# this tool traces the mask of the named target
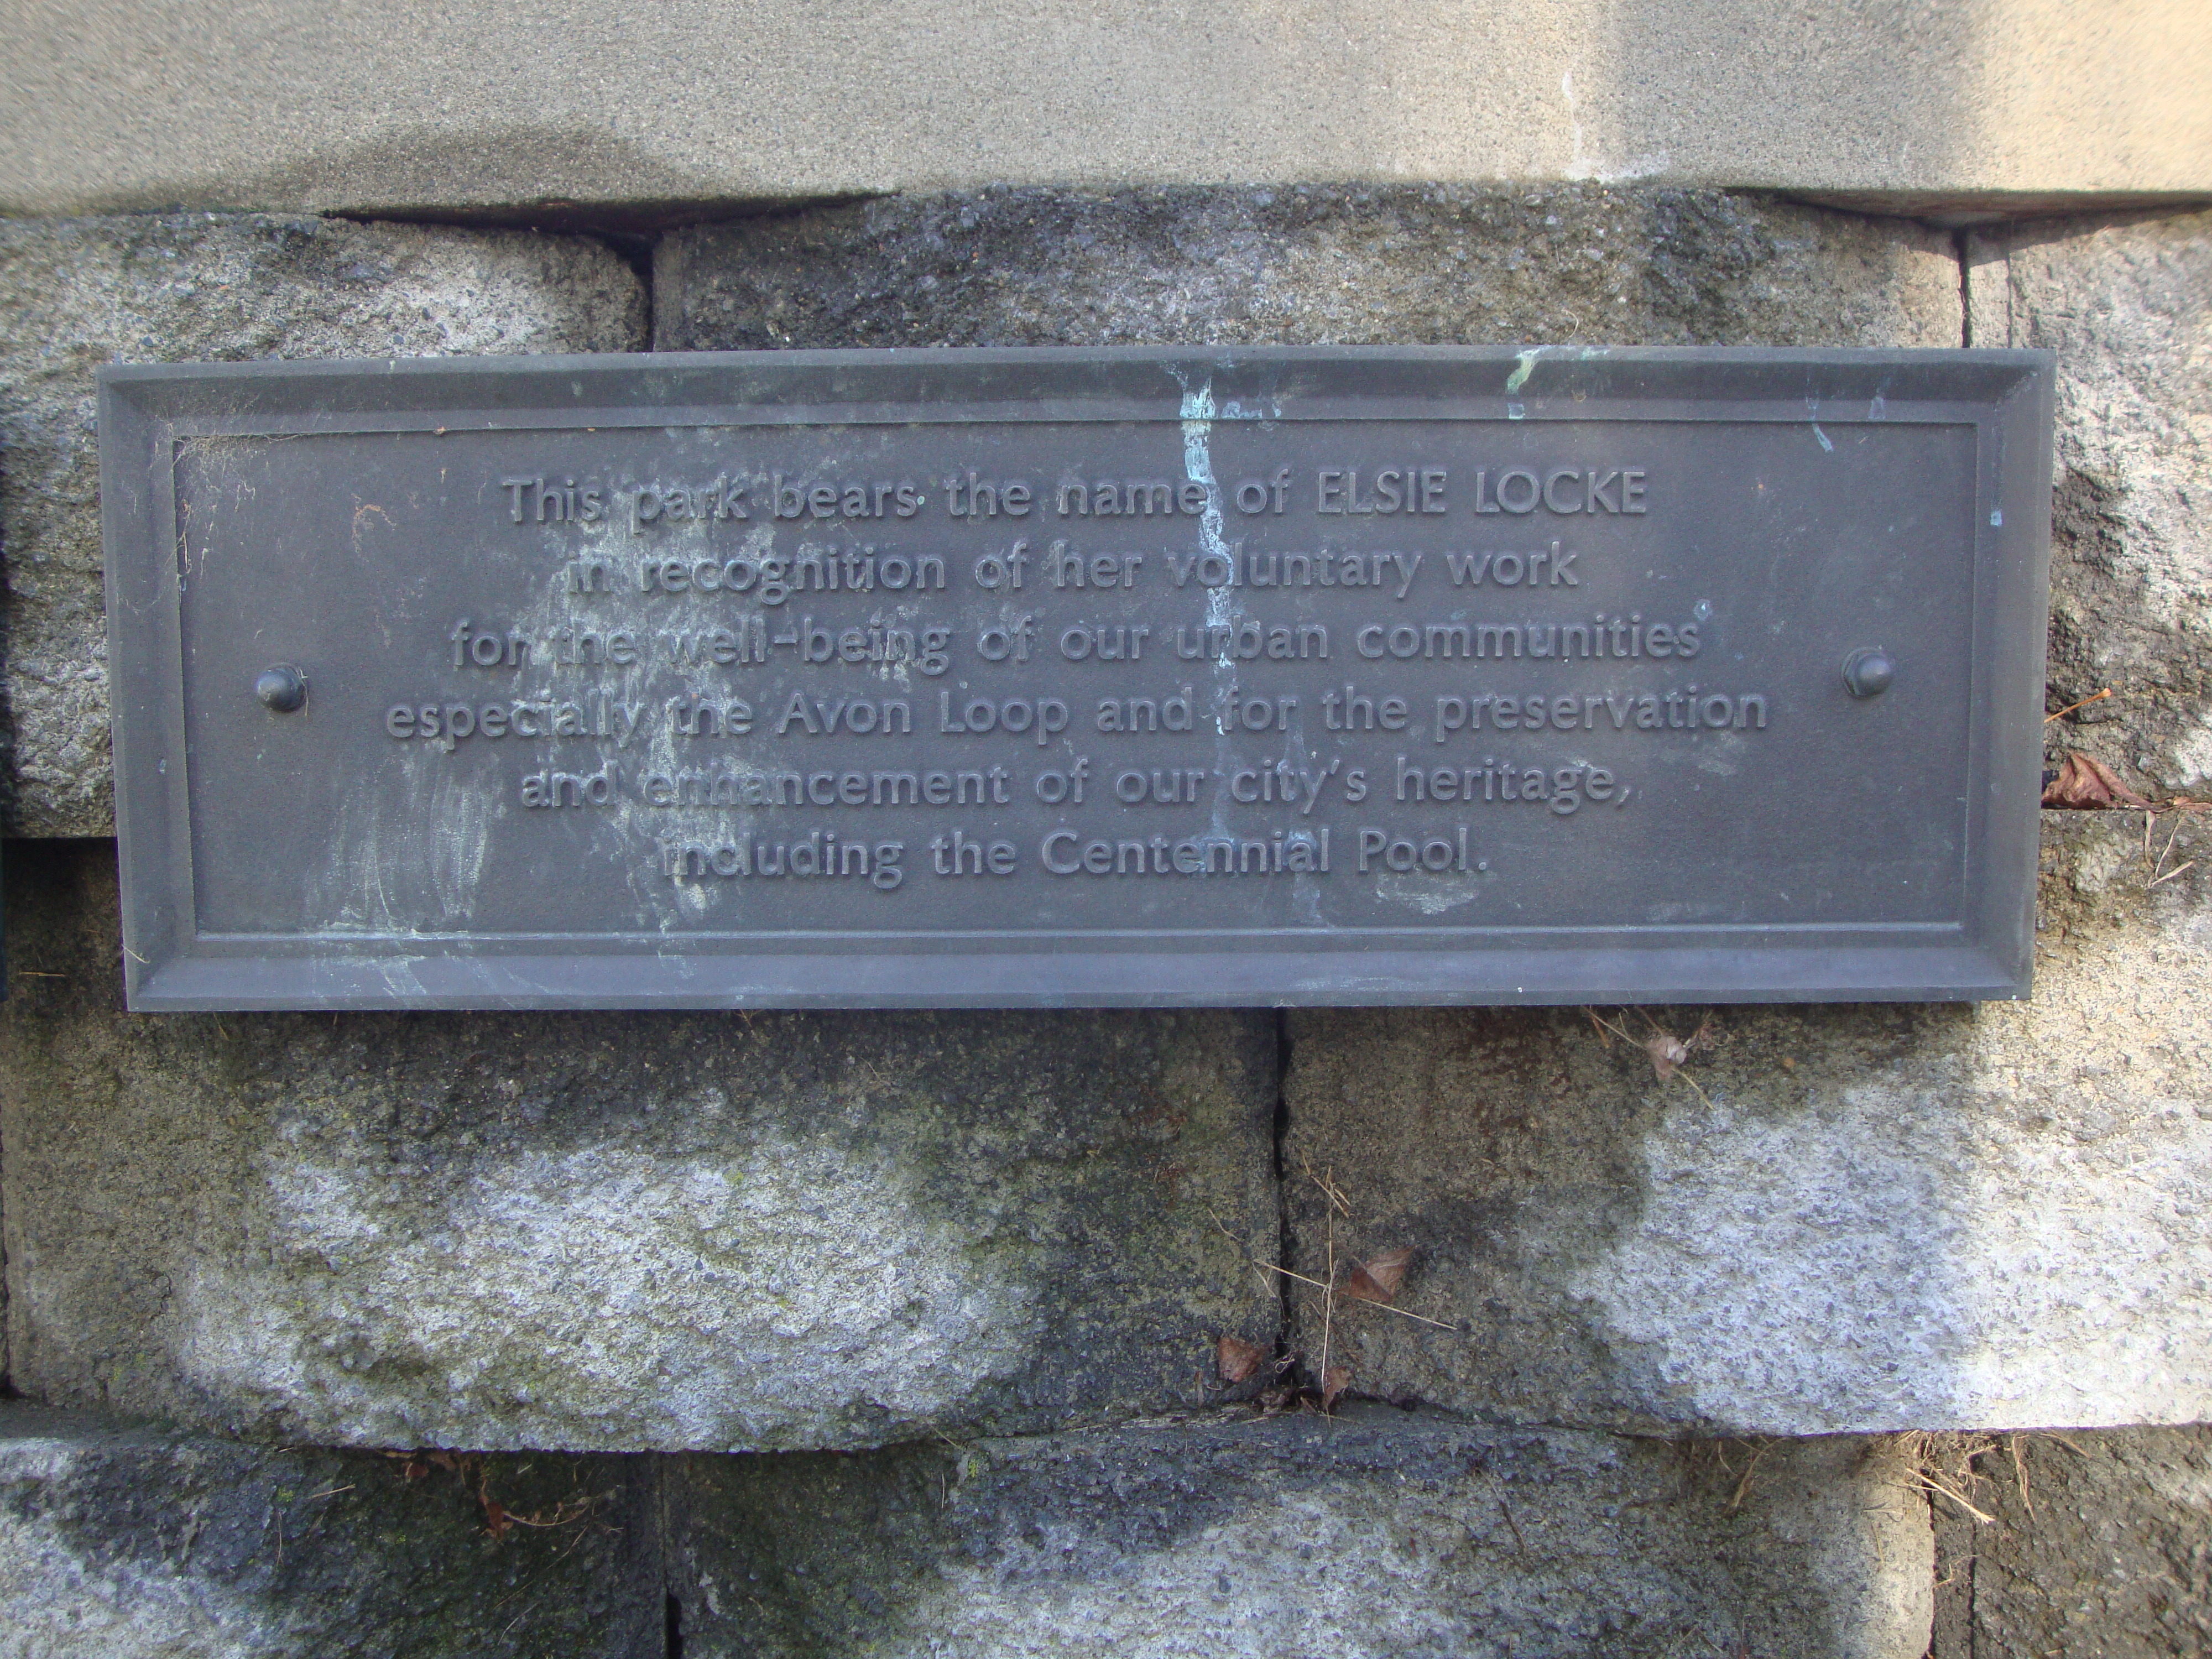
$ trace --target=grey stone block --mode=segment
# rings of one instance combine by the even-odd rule
[[[15,64],[0,113],[0,212],[76,211],[168,204],[556,212],[575,206],[798,198],[998,180],[1137,182],[1425,177],[1486,179],[1642,178],[1979,202],[2034,192],[2212,191],[2212,80],[2192,0],[2075,8],[2014,0],[1748,11],[1703,0],[1573,0],[1371,8],[1301,0],[1229,11],[1119,0],[1054,0],[950,13],[932,0],[878,0],[858,12],[773,0],[734,13],[713,0],[669,0],[640,19],[585,0],[495,0],[440,15],[434,27],[393,0],[338,9],[295,0],[181,11],[138,0],[16,0],[8,12]]]
[[[636,349],[645,343],[645,297],[635,275],[607,249],[590,240],[326,221],[198,214],[122,219],[0,222],[0,541],[9,575],[5,682],[13,793],[5,805],[12,835],[112,835],[94,370],[112,362]]]
[[[1220,1415],[1103,1433],[904,1448],[868,1455],[684,1460],[671,1470],[670,1583],[682,1607],[685,1659],[853,1654],[1336,1656],[1639,1656],[1762,1653],[1808,1659],[1918,1659],[1929,1637],[1931,1552],[1927,1510],[1887,1447],[1840,1440],[1784,1446],[1691,1446],[1575,1432],[1497,1431],[1386,1410],[1241,1420]]]
[[[2059,359],[2049,706],[2055,712],[2110,685],[2118,695],[2050,726],[2052,747],[2087,750],[2158,799],[2175,791],[2212,799],[2212,538],[2205,506],[2212,482],[2212,213],[2172,216],[2054,220],[1974,233],[1968,244],[1971,322],[1975,343],[2053,349]]]
[[[1601,1011],[1633,1041],[1604,1036],[1579,1010],[1294,1014],[1284,1164],[1296,1269],[1317,1279],[1392,1249],[1416,1252],[1395,1304],[1447,1329],[1341,1295],[1329,1321],[1319,1291],[1294,1285],[1294,1341],[1312,1367],[1326,1342],[1355,1391],[1516,1420],[1680,1426],[1772,1434],[2197,1421],[2212,1416],[2212,1325],[2202,1219],[2212,1198],[2212,823],[2164,817],[2147,842],[2141,814],[2046,813],[2036,990],[2027,1003],[1714,1010],[1717,1045],[1663,1079],[1643,1045],[1657,1028],[1689,1038],[1708,1010]]]
[[[1182,189],[1092,193],[1032,189],[886,199],[671,233],[659,244],[655,269],[655,337],[661,349],[814,346],[1204,343],[1481,343],[1957,345],[1962,327],[1956,265],[1949,240],[1925,228],[1722,192],[1571,186],[1522,190],[1395,186],[1361,189],[1303,185],[1277,189]]]
[[[1937,1592],[1944,1611],[1930,1659],[2031,1659],[2057,1653],[2073,1659],[2150,1659],[2212,1652],[2212,1429],[2199,1427],[2008,1437],[1973,1457],[1973,1479],[1955,1484],[1990,1521],[1980,1523],[1946,1499],[1936,1499],[1948,1548]],[[1954,1470],[1968,1443],[1944,1455]]]
[[[12,1659],[247,1659],[302,1654],[434,1659],[553,1654],[633,1659],[661,1653],[665,1620],[648,1459],[548,1455],[426,1459],[248,1446],[3,1403],[0,1412],[0,1650]]]
[[[130,1016],[120,1012],[112,849],[79,843],[20,848],[7,871],[12,994],[0,1014],[0,1096],[13,1384],[53,1404],[97,1403],[252,1435],[341,1443],[633,1449],[836,1446],[1094,1420],[1207,1397],[1218,1334],[1273,1342],[1280,1304],[1253,1261],[1272,1261],[1279,1223],[1271,1169],[1276,1033],[1267,1018],[1224,1013],[1033,1016]]]

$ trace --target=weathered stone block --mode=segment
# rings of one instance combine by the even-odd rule
[[[1721,192],[1569,186],[1522,191],[1402,186],[1362,188],[1299,187],[1085,193],[1031,189],[892,198],[671,233],[659,244],[655,269],[655,343],[662,349],[893,345],[1474,343],[1957,345],[1961,326],[1956,262],[1948,239],[1924,228]]]
[[[1218,1334],[1273,1342],[1280,1305],[1254,1261],[1272,1261],[1279,1223],[1271,1171],[1276,1032],[1267,1018],[1222,1013],[1032,1016],[130,1016],[120,1012],[112,849],[46,845],[11,854],[8,907],[13,994],[0,1013],[0,1109],[13,1383],[53,1403],[98,1403],[259,1436],[346,1443],[613,1449],[836,1446],[1100,1419],[1205,1396]]]
[[[1972,1479],[1957,1480],[1958,1449],[1949,1451],[1949,1483],[1991,1520],[1980,1523],[1948,1499],[1936,1500],[1947,1549],[1937,1593],[1943,1612],[1930,1659],[2033,1659],[2051,1653],[2097,1659],[2149,1659],[2212,1652],[2212,1429],[2199,1427],[2008,1437],[1973,1458]]]
[[[707,202],[798,200],[981,180],[1345,178],[1761,179],[1785,188],[1989,207],[2047,193],[2212,191],[2212,71],[2191,0],[2077,9],[2021,0],[1741,13],[1690,0],[1367,8],[1300,0],[1231,14],[1123,0],[1061,0],[948,15],[923,0],[890,0],[852,18],[795,0],[749,5],[739,32],[721,8],[692,2],[656,10],[649,30],[583,0],[456,10],[437,30],[402,33],[405,11],[271,3],[181,14],[142,5],[118,26],[88,27],[74,6],[20,4],[9,19],[16,66],[0,117],[0,212],[249,203],[368,211],[540,213]]]
[[[7,1404],[0,1410],[0,1650],[12,1659],[248,1659],[282,1655],[410,1656],[416,1659],[553,1654],[635,1659],[661,1653],[665,1620],[647,1460],[598,1455],[422,1459],[252,1446]]]
[[[2034,998],[2020,1005],[1720,1009],[1711,1048],[1663,1078],[1644,1045],[1657,1030],[1691,1038],[1706,1010],[1600,1011],[1630,1039],[1606,1036],[1580,1010],[1308,1013],[1293,1016],[1285,1166],[1297,1269],[1316,1280],[1395,1249],[1417,1252],[1396,1304],[1447,1329],[1341,1294],[1328,1322],[1320,1291],[1296,1285],[1294,1339],[1310,1363],[1346,1366],[1352,1390],[1516,1420],[1683,1425],[1773,1434],[2193,1421],[2212,1417],[2212,1314],[2203,1221],[2212,1198],[2212,823],[2166,817],[2147,839],[2140,814],[2048,813]]]
[[[2212,797],[2212,529],[2207,529],[2207,491],[2212,491],[2212,214],[2062,219],[1973,233],[1968,246],[1972,338],[1978,345],[2047,348],[2059,361],[2049,703],[2054,712],[2111,686],[2117,694],[2050,727],[2053,747],[2084,749],[2160,797],[2174,791]]]
[[[845,1654],[1516,1656],[1757,1653],[1918,1659],[1928,1640],[1931,1549],[1927,1510],[1887,1448],[1839,1440],[1771,1448],[1689,1446],[1573,1432],[1498,1431],[1377,1409],[1337,1419],[1199,1419],[1100,1433],[834,1455],[684,1460],[671,1469],[670,1583],[681,1604],[686,1657]]]
[[[287,218],[197,214],[107,220],[0,222],[0,526],[9,581],[5,685],[12,746],[10,834],[94,836],[112,834],[94,371],[109,362],[637,349],[645,344],[645,297],[635,275],[602,245],[583,239]]]

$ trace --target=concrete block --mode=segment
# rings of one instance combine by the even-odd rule
[[[1967,242],[1972,336],[1976,344],[2050,348],[2059,358],[2049,705],[2055,712],[2109,686],[2118,694],[2049,727],[2053,749],[2084,749],[2158,799],[2178,791],[2212,799],[2212,529],[2207,529],[2206,495],[2212,476],[2212,213],[2176,216],[2056,219],[1974,233]]]
[[[0,1117],[14,1387],[54,1404],[97,1403],[256,1437],[333,1443],[633,1449],[831,1447],[1098,1420],[1207,1397],[1218,1334],[1272,1343],[1280,1315],[1275,1289],[1249,1263],[1272,1260],[1279,1223],[1271,1170],[1276,1032],[1267,1018],[1227,1013],[919,1016],[137,1016],[120,1012],[112,849],[76,843],[11,852],[8,907],[12,994],[0,1014]]]
[[[887,199],[673,232],[659,242],[655,267],[655,344],[665,349],[814,346],[1206,343],[1500,343],[1956,345],[1961,331],[1957,266],[1949,240],[1923,227],[1720,192],[1582,187],[1501,190],[1397,185],[1371,189],[1303,185],[1279,189],[1176,189],[1097,193],[1035,189]]]
[[[1974,1439],[1942,1450],[1949,1483],[1990,1521],[1979,1522],[1947,1498],[1935,1500],[1945,1548],[1937,1594],[1943,1612],[1930,1659],[2029,1659],[2051,1653],[2106,1659],[2155,1659],[2212,1651],[2212,1429],[2198,1426]],[[1968,1480],[1955,1474],[1975,1448]]]
[[[420,1656],[420,1659],[559,1654],[626,1659],[661,1654],[665,1620],[648,1460],[599,1456],[422,1458],[251,1446],[8,1403],[0,1404],[0,1647],[9,1659],[252,1659],[283,1655]]]
[[[83,836],[112,835],[94,371],[107,362],[638,349],[644,344],[645,295],[634,272],[591,240],[323,221],[196,214],[125,219],[0,222],[0,540],[9,575],[5,679],[12,793],[6,804],[9,834]]]
[[[1510,1419],[1788,1434],[2198,1421],[2212,1416],[2212,1296],[2202,1241],[2212,1173],[2212,823],[2165,817],[2147,842],[2141,813],[2046,813],[2036,987],[2031,1001],[1967,1006],[1680,1009],[1599,1011],[1632,1040],[1605,1037],[1582,1011],[1310,1012],[1292,1016],[1284,1161],[1295,1268],[1316,1279],[1398,1249],[1416,1252],[1395,1304],[1449,1328],[1423,1324],[1370,1304],[1294,1285],[1293,1340],[1313,1366],[1326,1340],[1354,1391]],[[1689,1039],[1711,1012],[1715,1044],[1663,1079],[1643,1045],[1658,1029]]]
[[[1384,1410],[1258,1420],[1214,1416],[1101,1433],[912,1447],[866,1455],[684,1460],[671,1470],[670,1585],[680,1602],[686,1659],[854,1654],[1334,1656],[1645,1656],[1758,1652],[1809,1659],[1919,1659],[1929,1636],[1931,1547],[1926,1508],[1886,1447],[1842,1440],[1768,1448],[1680,1445],[1576,1432],[1498,1431]]]
[[[16,64],[0,114],[0,212],[64,212],[185,205],[550,213],[1018,182],[1178,183],[1321,179],[1493,180],[1626,179],[1861,192],[1887,201],[2008,201],[2042,192],[2212,191],[2212,64],[2191,0],[2079,7],[2046,0],[1972,0],[1938,8],[1866,4],[1805,12],[1668,0],[1569,0],[1374,8],[1285,0],[1259,9],[1170,8],[1134,0],[980,5],[953,16],[926,0],[883,0],[860,9],[670,0],[641,20],[579,0],[494,0],[434,18],[392,0],[336,9],[290,0],[188,12],[135,0],[16,0],[9,15]]]

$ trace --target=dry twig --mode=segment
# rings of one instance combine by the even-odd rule
[[[2008,1436],[2008,1449],[2014,1469],[2023,1505],[2031,1522],[2035,1518],[2034,1506],[2029,1490],[2028,1480],[2020,1446],[2020,1436],[2016,1433]]]
[[[1333,1167],[1319,1174],[1314,1170],[1310,1157],[1302,1154],[1302,1164],[1308,1178],[1322,1191],[1331,1207],[1349,1220],[1352,1218],[1352,1211],[1348,1199],[1333,1180]]]
[[[2044,724],[2052,723],[2074,712],[2115,696],[2112,687],[2107,687],[2045,716]]]
[[[1759,1463],[1772,1449],[1775,1443],[1771,1440],[1764,1440],[1756,1445],[1740,1477],[1726,1507],[1726,1512],[1731,1514],[1738,1512],[1749,1493],[1755,1472]]]
[[[1324,1326],[1320,1370],[1322,1390],[1322,1407],[1325,1413],[1333,1407],[1333,1398],[1329,1391],[1332,1371],[1329,1362],[1333,1329],[1333,1316],[1335,1301],[1334,1212],[1333,1208],[1328,1213],[1327,1229],[1328,1244],[1328,1282],[1329,1290],[1323,1302]],[[1342,1393],[1340,1386],[1336,1392]]]
[[[1940,1495],[1981,1524],[1993,1524],[1996,1517],[1975,1504],[1968,1493],[1984,1477],[1975,1467],[1977,1460],[1997,1449],[1998,1443],[1994,1436],[1911,1431],[1897,1437],[1910,1465],[1909,1486],[1929,1495]]]

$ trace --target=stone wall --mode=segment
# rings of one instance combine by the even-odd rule
[[[2203,1240],[2212,1172],[2212,815],[2167,809],[2046,813],[2036,996],[2022,1005],[1600,1011],[1475,1011],[902,1015],[131,1015],[121,1007],[90,378],[99,362],[271,356],[1197,341],[2050,345],[2062,374],[2050,696],[2051,754],[2089,752],[2146,799],[2211,796],[2212,222],[2185,212],[2021,222],[1964,233],[1735,191],[1582,185],[983,191],[817,207],[623,238],[233,215],[0,222],[0,546],[6,565],[7,865],[8,1000],[0,1011],[0,1204],[9,1403],[0,1429],[0,1654],[1189,1653],[1993,1656],[2193,1651],[2203,1645],[2212,1334]],[[1654,1030],[1701,1037],[1686,1069],[1662,1076],[1643,1044]],[[1389,1304],[1324,1288],[1401,1259]]]

